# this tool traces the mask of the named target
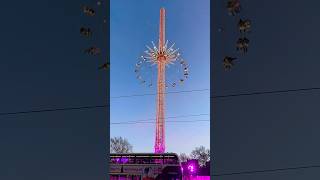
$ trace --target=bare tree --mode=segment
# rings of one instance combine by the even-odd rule
[[[110,152],[113,153],[128,153],[132,152],[132,146],[128,141],[127,139],[120,137],[114,137],[110,139]]]
[[[196,147],[195,150],[192,151],[190,155],[192,159],[197,159],[198,161],[200,166],[205,166],[206,164],[206,162],[210,161],[210,149],[207,149],[203,146],[199,146],[201,147]]]
[[[179,156],[180,163],[181,162],[187,162],[188,159],[190,159],[189,156],[184,153],[181,153]]]

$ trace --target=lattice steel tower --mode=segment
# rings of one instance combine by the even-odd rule
[[[173,49],[174,43],[168,48],[168,41],[165,40],[165,9],[161,7],[160,12],[159,37],[158,48],[152,41],[153,48],[146,46],[148,50],[144,51],[148,56],[141,56],[142,60],[137,63],[135,72],[138,74],[137,78],[143,83],[147,82],[141,78],[143,77],[140,74],[140,67],[145,63],[149,64],[150,63],[157,65],[157,88],[156,111],[156,133],[154,149],[155,153],[165,153],[165,90],[168,85],[166,82],[165,74],[166,72],[166,66],[169,66],[171,64],[175,64],[175,62],[179,61],[182,68],[184,68],[184,78],[180,78],[179,81],[182,83],[188,75],[188,68],[186,63],[180,57],[180,53],[178,53],[178,49]],[[168,83],[173,87],[176,87],[176,82],[172,83]]]
[[[157,104],[156,125],[156,134],[155,145],[154,147],[155,153],[164,153],[165,151],[165,127],[164,112],[165,106],[164,108],[165,94],[165,65],[167,62],[167,58],[165,52],[164,54],[165,28],[165,9],[161,7],[160,12],[160,16],[159,37],[159,53],[157,57],[158,67],[157,91]]]

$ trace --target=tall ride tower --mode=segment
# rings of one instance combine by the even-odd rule
[[[164,53],[165,46],[164,48],[165,36],[165,9],[161,7],[160,12],[160,16],[159,37],[159,43],[158,45],[159,53],[157,57],[158,72],[157,87],[157,92],[156,121],[156,132],[155,145],[154,147],[155,153],[164,153],[165,151],[165,127],[164,112],[165,106],[164,108],[165,94],[165,67],[167,62],[167,58],[165,52]]]
[[[180,72],[183,72],[182,77],[177,77],[179,82],[182,83],[188,76],[188,66],[184,60],[180,58],[180,54],[177,49],[173,49],[174,43],[169,48],[168,42],[165,38],[165,9],[161,7],[160,12],[159,37],[158,47],[152,41],[153,49],[146,45],[147,49],[144,53],[148,56],[141,56],[141,60],[137,62],[135,71],[137,76],[141,83],[146,83],[146,80],[142,79],[141,72],[143,66],[151,67],[153,65],[157,65],[157,88],[156,111],[156,133],[154,149],[155,153],[165,153],[165,91],[166,87],[170,86],[175,87],[177,83],[176,81],[172,82],[168,82],[165,77],[166,71],[166,67],[170,67],[171,64],[174,70],[174,65],[178,66]]]

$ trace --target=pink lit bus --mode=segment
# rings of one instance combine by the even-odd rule
[[[182,175],[181,168],[178,156],[176,154],[172,153],[157,154],[151,153],[129,153],[127,154],[110,154],[110,159],[109,163],[110,167],[109,172],[110,180],[182,180]]]

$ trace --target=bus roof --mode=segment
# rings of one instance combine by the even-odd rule
[[[179,156],[175,153],[110,153],[110,156],[177,156],[177,157]]]

